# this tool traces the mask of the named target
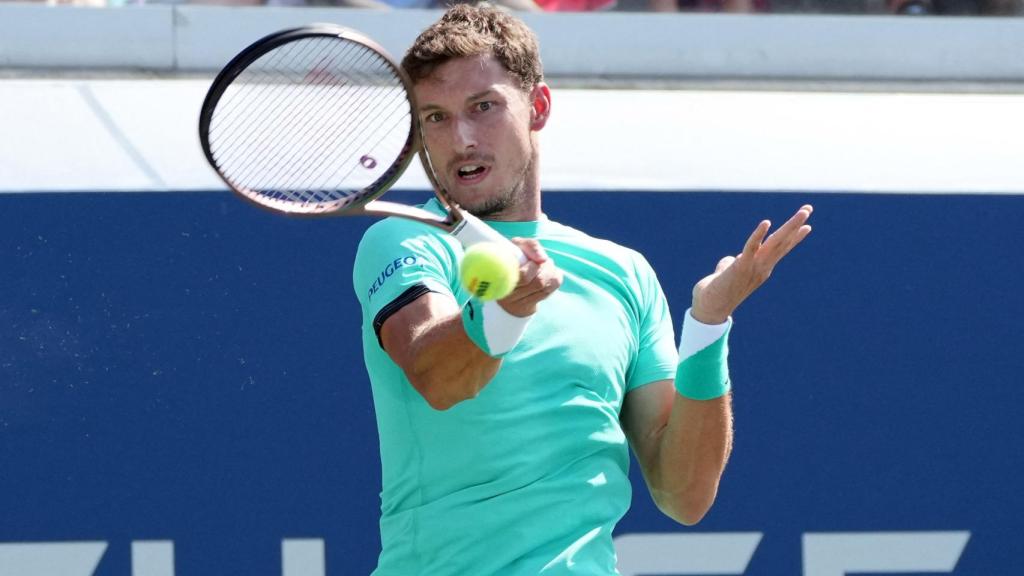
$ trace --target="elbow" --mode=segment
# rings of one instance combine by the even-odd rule
[[[427,375],[407,375],[410,383],[432,409],[439,411],[446,411],[463,401],[472,397],[462,397],[452,392],[445,382],[439,382],[436,378],[432,378]]]
[[[439,411],[445,411],[464,401],[475,399],[497,371],[497,366],[488,366],[484,371],[471,366],[449,363],[440,365],[424,363],[406,371],[406,376],[410,383],[428,404],[432,408]]]
[[[417,388],[423,398],[431,408],[437,411],[445,411],[451,408],[457,403],[448,398],[435,394],[431,394],[421,389]]]
[[[676,521],[685,526],[695,526],[702,520],[710,508],[711,507],[699,509],[685,509],[678,512],[673,518]]]
[[[448,397],[433,395],[423,395],[424,398],[429,406],[436,411],[446,411],[458,404],[462,400],[455,399]]]
[[[700,507],[680,505],[666,505],[662,504],[657,507],[667,516],[673,520],[685,526],[694,526],[700,522],[709,510],[710,506],[704,507]]]
[[[655,499],[658,508],[668,517],[685,526],[693,526],[699,523],[706,515],[713,505],[717,491],[717,485],[706,489],[692,489],[671,494],[667,494]]]

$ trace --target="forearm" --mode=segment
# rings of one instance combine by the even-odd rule
[[[483,352],[467,335],[460,314],[456,313],[438,319],[425,326],[420,327],[410,340],[410,361],[405,371],[410,382],[432,407],[439,410],[445,410],[465,400],[476,397],[498,371],[501,361]]]
[[[657,467],[659,474],[656,499],[670,516],[686,524],[696,523],[704,516],[715,500],[717,487],[732,445],[732,416],[729,390],[731,386],[728,373],[728,335],[731,324],[727,316],[715,318],[696,308],[687,312],[680,341],[680,363],[677,369],[671,406],[660,442]],[[707,318],[713,318],[715,323],[707,323]]]
[[[403,307],[383,322],[380,332],[381,343],[393,361],[401,368],[412,385],[433,408],[445,410],[463,401],[476,397],[497,373],[503,356],[517,345],[540,301],[545,299],[561,285],[562,274],[547,258],[536,241],[519,239],[517,244],[531,260],[521,268],[519,281],[514,291],[500,301],[483,302],[473,299],[461,307],[448,295],[429,292]]]
[[[625,422],[655,501],[666,514],[685,524],[698,522],[710,508],[717,494],[718,484],[732,446],[732,422],[727,337],[733,311],[770,276],[776,264],[811,232],[811,227],[806,224],[814,208],[805,204],[777,231],[767,237],[771,222],[762,220],[748,238],[741,255],[722,258],[713,273],[703,278],[694,286],[692,309],[687,313],[680,341],[679,364],[674,381],[662,381],[649,393],[642,388],[631,393],[634,399],[627,402]]]
[[[719,481],[731,450],[733,433],[732,423],[731,394],[709,400],[692,400],[676,393],[667,424],[661,433],[655,469],[650,488],[655,501],[663,512],[683,524],[690,525],[697,523],[710,508],[716,497]]]

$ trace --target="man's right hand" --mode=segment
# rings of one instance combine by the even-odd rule
[[[497,302],[509,314],[521,317],[529,316],[535,313],[538,304],[561,287],[563,280],[563,273],[546,254],[540,243],[533,239],[513,238],[512,242],[518,246],[526,256],[527,261],[520,266],[519,280],[513,291],[506,297]]]

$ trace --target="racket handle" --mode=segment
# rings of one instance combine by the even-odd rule
[[[466,248],[478,243],[489,242],[505,245],[514,250],[520,264],[524,264],[528,261],[521,249],[477,217],[463,210],[459,212],[462,220],[450,233]]]

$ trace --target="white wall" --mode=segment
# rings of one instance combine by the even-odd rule
[[[1019,169],[1024,137],[1024,94],[904,94],[823,92],[595,90],[559,89],[553,88],[553,115],[541,135],[542,183],[546,190],[733,190],[1024,193],[1024,170]],[[210,83],[209,79],[116,80],[0,80],[0,191],[65,190],[184,190],[225,188],[203,159],[197,135],[199,109]],[[428,184],[416,161],[399,184],[400,188],[427,189]]]

